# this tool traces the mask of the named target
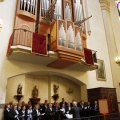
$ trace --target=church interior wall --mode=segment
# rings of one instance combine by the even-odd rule
[[[0,95],[2,92],[3,96],[3,100],[0,103],[4,103],[5,101],[6,91],[7,79],[12,76],[29,72],[36,71],[56,71],[60,73],[64,73],[65,74],[70,75],[87,85],[87,88],[104,87],[113,87],[111,71],[109,60],[108,52],[105,36],[105,32],[104,30],[102,17],[100,9],[99,1],[88,1],[88,7],[89,15],[93,14],[92,15],[94,16],[90,19],[90,24],[91,30],[92,32],[90,36],[87,36],[87,43],[89,48],[97,50],[97,54],[98,58],[104,60],[105,62],[106,77],[106,81],[98,81],[96,78],[96,71],[85,72],[81,72],[77,70],[72,66],[70,67],[73,67],[73,70],[69,70],[69,68],[61,70],[49,68],[45,66],[41,66],[33,64],[21,62],[20,61],[8,60],[6,57],[7,44],[11,33],[12,33],[13,25],[14,21],[14,17],[16,6],[16,1],[11,1],[7,0],[3,2],[2,5],[7,6],[9,5],[9,7],[0,7],[0,11],[5,11],[3,12],[8,13],[11,15],[5,16],[1,16],[1,13],[0,16],[3,21],[3,28],[0,34],[2,37],[4,42],[1,42],[0,46],[2,53],[1,51],[0,58],[1,59],[0,68],[1,73],[0,80],[1,84],[0,85]],[[9,23],[8,21],[5,21],[9,19]],[[101,48],[102,45],[102,50]],[[102,39],[101,37],[102,35]]]

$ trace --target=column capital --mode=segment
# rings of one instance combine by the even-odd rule
[[[110,12],[110,2],[107,0],[99,0],[101,8],[101,10],[105,10]]]

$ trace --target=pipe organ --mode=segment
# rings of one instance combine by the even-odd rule
[[[56,5],[55,3],[55,7],[54,18],[57,19],[62,19],[62,4],[60,0],[57,0]]]
[[[51,3],[51,0],[41,0],[41,16],[44,17],[45,17],[46,9],[47,11]]]
[[[35,10],[36,8],[35,9],[36,5],[36,0],[20,0],[20,10],[26,11],[31,13],[34,14],[35,14]]]
[[[86,40],[85,25],[83,22],[80,27],[76,24],[83,20],[84,16],[84,14],[82,0],[33,0],[18,0],[17,7],[15,22],[15,29],[24,29],[23,34],[23,36],[27,35],[25,30],[32,32],[35,32],[35,30],[40,34],[47,36],[50,34],[50,46],[52,51],[54,51],[58,53],[58,61],[56,61],[48,65],[50,67],[57,66],[59,68],[56,64],[61,61],[66,64],[69,60],[69,64],[73,64],[77,62],[82,58],[84,57],[84,55],[83,48],[86,47]],[[30,42],[32,41],[32,37],[30,35],[27,40],[26,45],[28,42],[30,47]],[[20,33],[16,33],[16,42],[17,40],[17,35]],[[74,53],[74,58],[73,56]]]
[[[74,14],[75,12],[74,17],[74,21],[77,22],[78,22],[83,19],[82,6],[81,1],[79,0],[74,0],[73,4]]]
[[[64,1],[64,5],[65,3],[64,8],[64,19],[71,20],[72,20],[72,15],[71,2],[70,1],[68,2],[69,1]]]

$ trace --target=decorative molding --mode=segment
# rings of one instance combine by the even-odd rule
[[[109,12],[110,12],[110,2],[107,0],[99,0],[101,8],[101,10],[105,10]]]

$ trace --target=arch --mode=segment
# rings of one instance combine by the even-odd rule
[[[31,96],[31,92],[33,87],[36,85],[37,85],[39,91],[39,98],[41,98],[42,102],[42,103],[44,102],[43,100],[47,99],[49,102],[53,102],[53,99],[50,97],[54,94],[52,88],[54,84],[59,85],[59,91],[62,91],[60,92],[59,93],[59,102],[64,95],[65,97],[65,98],[69,103],[70,101],[68,100],[76,99],[78,102],[81,98],[83,100],[87,100],[87,96],[86,91],[87,91],[86,86],[84,83],[74,77],[73,76],[58,72],[50,71],[34,71],[32,72],[28,72],[20,74],[15,75],[8,78],[7,88],[6,95],[6,102],[9,102],[9,100],[16,102],[15,101],[12,96],[16,94],[17,86],[20,83],[23,87],[22,92],[24,96],[21,101],[24,100],[27,102]],[[71,89],[73,90],[72,94],[70,94],[67,92],[70,88]],[[45,93],[41,92],[44,91],[45,91]],[[11,89],[12,86],[12,91]]]
[[[31,71],[33,72],[28,72],[20,74],[15,75],[8,78],[8,79],[19,75],[25,75],[23,74],[28,75],[39,76],[44,75],[42,76],[49,75],[53,75],[63,77],[67,79],[76,83],[81,86],[85,85],[87,85],[78,79],[70,75],[64,73],[51,71]]]

